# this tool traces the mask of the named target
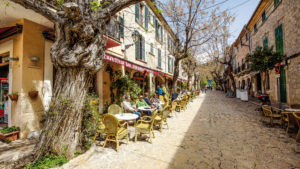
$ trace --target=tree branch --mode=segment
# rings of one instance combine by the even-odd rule
[[[38,0],[10,0],[13,2],[19,4],[27,9],[31,9],[36,12],[42,15],[53,22],[55,22],[59,20],[59,18],[56,12],[57,12],[56,9],[55,9],[46,3],[42,1]]]

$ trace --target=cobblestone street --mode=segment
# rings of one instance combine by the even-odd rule
[[[220,92],[209,92],[206,94],[202,94],[191,103],[189,105],[186,111],[174,114],[168,120],[170,129],[164,128],[163,132],[155,131],[156,137],[151,145],[147,140],[140,138],[138,142],[134,143],[132,139],[134,135],[134,128],[130,133],[131,140],[128,145],[124,144],[120,144],[120,152],[115,152],[115,145],[111,144],[104,149],[101,148],[102,143],[95,148],[95,150],[80,156],[62,167],[63,168],[120,168],[176,168],[180,169],[197,168],[222,168],[226,169],[233,168],[271,168],[269,169],[281,168],[285,169],[300,168],[300,164],[299,143],[296,143],[294,136],[287,136],[284,130],[279,127],[270,127],[261,121],[262,117],[259,112],[255,111],[256,106],[248,102],[243,102],[237,99],[227,98]]]

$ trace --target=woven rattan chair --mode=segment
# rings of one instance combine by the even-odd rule
[[[300,138],[300,113],[297,113],[293,112],[293,115],[295,119],[296,123],[298,126],[298,132],[296,138],[296,140],[297,142]]]
[[[152,134],[154,139],[155,137],[153,130],[153,125],[155,121],[155,119],[157,115],[157,110],[155,110],[150,118],[150,116],[143,116],[141,120],[137,121],[137,123],[135,127],[135,143],[137,140],[137,135],[145,134],[149,134],[150,142],[152,145]]]
[[[111,141],[116,142],[116,147],[117,153],[119,150],[119,140],[125,137],[126,137],[127,141],[127,145],[129,140],[128,133],[128,124],[129,123],[125,122],[122,124],[120,124],[118,120],[115,116],[110,114],[106,114],[103,119],[103,122],[105,126],[105,130],[106,138],[103,147],[104,148],[107,142],[107,141]]]
[[[112,115],[121,113],[121,111],[122,111],[120,106],[116,104],[113,104],[109,106],[108,109],[108,114],[112,114]]]
[[[184,98],[182,98],[178,104],[177,104],[175,109],[180,112],[182,110],[186,110],[187,100],[185,96]]]
[[[163,123],[168,127],[166,128],[170,128],[168,126],[167,119],[169,112],[169,106],[165,106],[162,110],[161,113],[156,116],[155,119],[154,125],[159,125],[160,127],[160,131],[161,131],[163,127]]]
[[[276,118],[281,118],[281,114],[277,114],[279,113],[274,111],[274,114],[272,111],[271,106],[264,105],[266,106],[262,106],[263,112],[265,117],[269,117],[270,119],[270,124],[273,125],[273,119]]]

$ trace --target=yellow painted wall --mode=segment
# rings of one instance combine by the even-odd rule
[[[23,25],[23,29],[22,33],[14,36],[13,41],[13,57],[20,59],[17,61],[12,61],[13,76],[12,87],[12,92],[19,92],[19,97],[17,102],[12,102],[11,121],[12,125],[20,127],[21,132],[20,137],[25,138],[30,131],[36,131],[41,129],[41,125],[40,122],[44,113],[44,109],[41,96],[43,83],[44,58],[44,54],[45,40],[42,35],[42,32],[48,28],[25,19],[22,19],[10,25],[14,25],[17,23]],[[39,91],[38,98],[32,99],[28,96],[28,92],[34,89]],[[34,65],[30,58],[33,56],[39,57],[39,62]]]

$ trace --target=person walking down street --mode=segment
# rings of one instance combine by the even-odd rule
[[[128,112],[134,113],[134,114],[138,115],[138,119],[136,120],[140,120],[141,118],[141,113],[136,110],[138,109],[134,108],[135,107],[131,105],[130,100],[130,98],[131,100],[130,95],[125,95],[125,100],[123,102],[123,109]]]
[[[180,91],[181,90],[177,89],[177,92],[173,92],[171,95],[171,101],[176,100],[178,98]]]
[[[149,106],[145,101],[143,98],[142,94],[139,98],[139,99],[136,104],[137,104],[137,107],[149,107]],[[148,116],[152,116],[152,111],[150,110],[146,111],[144,112],[146,112]]]

